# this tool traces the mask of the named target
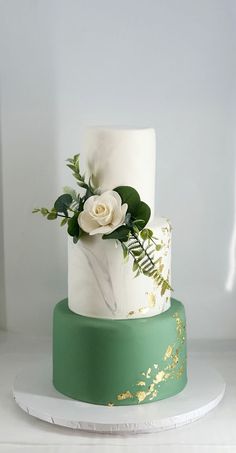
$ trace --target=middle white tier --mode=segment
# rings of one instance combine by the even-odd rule
[[[150,317],[165,311],[170,307],[170,290],[167,289],[161,296],[161,288],[155,284],[151,278],[143,275],[134,278],[134,273],[132,269],[132,259],[124,263],[121,245],[117,245],[115,240],[103,240],[100,235],[96,236],[84,236],[76,245],[69,236],[68,249],[68,298],[70,310],[78,314],[90,317],[117,319],[126,319]],[[156,255],[162,276],[171,280],[171,227],[169,221],[164,218],[158,218],[150,227],[153,231],[159,246]]]

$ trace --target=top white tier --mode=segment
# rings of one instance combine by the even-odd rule
[[[85,147],[87,159],[88,173],[92,174],[97,187],[99,187],[102,191],[109,190],[121,185],[128,185],[133,187],[139,192],[141,199],[147,203],[151,209],[153,218],[154,213],[155,199],[155,173],[156,145],[155,132],[153,128],[133,129],[104,128],[96,127],[87,129],[85,141]]]

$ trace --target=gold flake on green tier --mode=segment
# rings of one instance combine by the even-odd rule
[[[137,397],[138,401],[139,402],[140,402],[144,401],[149,394],[149,392],[141,391],[137,391],[139,392],[136,392],[135,396]]]
[[[150,399],[150,401],[154,399],[157,395],[158,394],[158,390],[156,388],[152,393],[152,395]]]
[[[165,353],[164,357],[164,361],[165,361],[169,358],[171,357],[173,351],[173,347],[170,345],[168,345],[168,346]]]
[[[107,405],[109,407],[113,407],[114,405],[114,403],[112,402],[108,402]]]
[[[138,402],[139,403],[143,402],[146,398],[150,401],[157,397],[158,393],[157,387],[159,387],[166,381],[170,379],[180,379],[185,371],[186,366],[186,362],[185,358],[181,358],[181,354],[183,347],[185,336],[183,335],[185,331],[185,323],[180,317],[178,312],[175,312],[173,316],[176,325],[177,337],[177,342],[173,344],[168,345],[163,356],[163,361],[169,361],[164,368],[160,369],[158,373],[152,378],[151,382],[145,381],[145,379],[136,382],[136,387],[143,387],[147,386],[145,390],[137,390],[132,393],[128,390],[124,392],[117,396],[117,400],[123,400],[131,398],[137,398]],[[154,365],[153,363],[153,368],[149,367],[146,372],[141,372],[141,375],[147,379],[151,379],[152,369],[160,368],[156,362]]]
[[[152,393],[153,392],[155,388],[155,384],[153,383],[148,387],[148,391]]]
[[[157,384],[163,381],[165,377],[165,372],[162,370],[158,372],[153,380],[153,383],[156,384]]]
[[[178,353],[174,355],[173,358],[173,363],[176,364],[178,363],[179,358],[178,357]]]
[[[125,391],[127,392],[123,392],[117,395],[117,400],[123,400],[131,398],[133,398],[133,394],[129,391]]]
[[[135,385],[140,386],[145,386],[146,385],[145,381],[140,381]]]
[[[183,374],[185,370],[185,361],[183,361],[183,363],[180,367],[176,372],[176,378],[179,379]]]
[[[174,312],[173,318],[175,318],[176,324],[176,328],[179,340],[183,335],[185,330],[185,324],[181,318],[180,317],[177,311],[175,314]]]

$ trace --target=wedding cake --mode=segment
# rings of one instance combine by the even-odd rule
[[[168,218],[155,218],[155,168],[156,154],[155,131],[151,129],[128,129],[92,128],[87,131],[84,147],[86,162],[85,174],[80,173],[79,154],[68,160],[68,165],[81,189],[79,194],[73,189],[65,188],[65,193],[58,198],[50,211],[45,208],[35,209],[51,220],[62,217],[62,225],[67,225],[68,237],[68,298],[58,303],[54,309],[53,330],[53,384],[58,391],[74,399],[90,403],[113,406],[148,403],[172,396],[183,389],[187,382],[186,357],[185,313],[182,303],[171,297],[171,226]]]

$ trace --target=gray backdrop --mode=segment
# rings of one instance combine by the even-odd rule
[[[1,79],[1,183],[3,190],[0,219],[1,325],[11,330],[45,335],[51,333],[51,317],[54,304],[67,295],[67,279],[66,234],[56,224],[30,214],[34,206],[51,204],[63,185],[73,183],[69,173],[65,168],[64,159],[79,151],[83,129],[87,125],[155,126],[157,133],[157,169],[156,202],[158,215],[170,217],[174,228],[173,247],[173,277],[174,295],[185,303],[188,319],[188,333],[190,337],[236,337],[235,261],[236,239],[235,139],[236,81],[236,4],[234,0],[138,0],[20,0],[3,0],[0,5]]]

